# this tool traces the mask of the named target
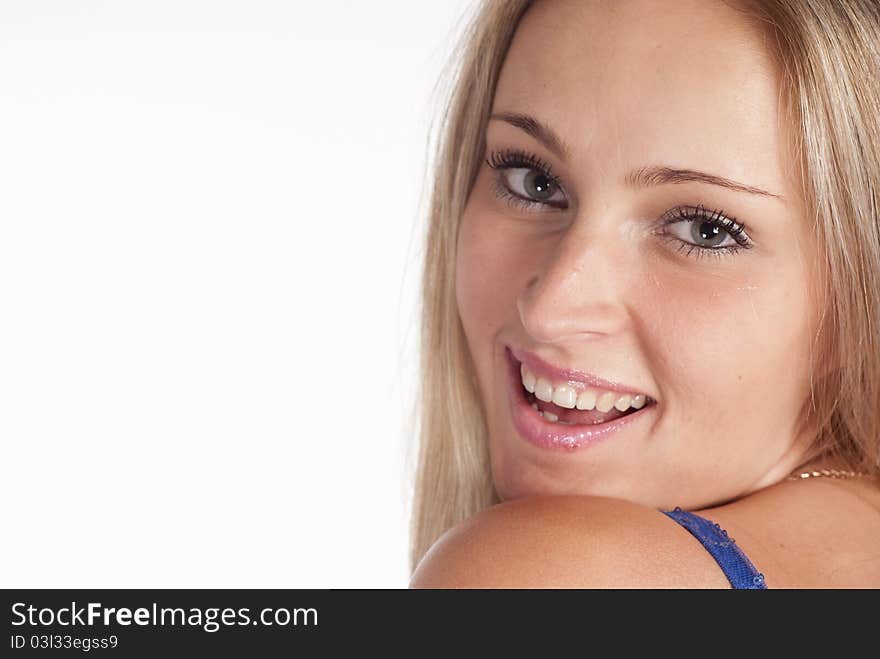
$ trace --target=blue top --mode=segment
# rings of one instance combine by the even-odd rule
[[[720,566],[734,589],[767,589],[763,576],[754,566],[742,551],[720,526],[694,513],[676,508],[672,511],[661,511],[689,531],[695,538],[699,540]]]

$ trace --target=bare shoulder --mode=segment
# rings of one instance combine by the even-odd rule
[[[677,523],[657,510],[623,500],[586,496],[541,496],[515,500],[495,505],[447,531],[431,548],[417,567],[410,585],[418,588],[730,588],[725,575],[699,542]]]
[[[810,479],[806,481],[783,482],[728,504],[695,512],[721,525],[763,574],[770,588],[880,588],[880,489],[874,481],[860,480]]]
[[[730,588],[729,582],[714,559],[688,531],[656,509],[617,499],[586,496],[540,496],[497,504],[449,530],[433,545],[415,571],[410,586],[420,588]],[[761,573],[769,588],[880,588],[880,489],[876,484],[817,479],[813,482],[782,482],[731,503],[694,512],[723,527]]]

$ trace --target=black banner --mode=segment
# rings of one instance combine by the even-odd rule
[[[610,644],[618,651],[632,649],[647,641],[663,647],[677,647],[696,633],[720,635],[729,644],[732,630],[738,630],[743,641],[756,635],[785,633],[785,619],[792,625],[789,634],[814,624],[829,630],[836,616],[844,616],[847,627],[860,625],[859,617],[876,616],[876,592],[741,591],[457,590],[161,589],[32,589],[1,591],[7,635],[0,656],[13,657],[36,652],[99,657],[255,656],[284,652],[285,657],[301,651],[317,652],[322,656],[343,656],[399,648],[417,656],[442,649],[468,655],[474,641],[535,652],[542,656],[571,643]]]

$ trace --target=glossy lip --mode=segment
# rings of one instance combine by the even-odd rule
[[[609,437],[630,424],[646,417],[653,411],[656,405],[653,401],[637,411],[620,418],[604,423],[589,425],[561,425],[546,420],[535,411],[528,402],[522,384],[519,363],[509,347],[504,351],[507,357],[509,374],[508,383],[510,408],[515,428],[520,436],[534,445],[544,449],[570,451],[589,446]]]
[[[610,381],[588,373],[572,369],[560,369],[543,360],[539,357],[527,351],[507,346],[506,351],[518,362],[523,363],[537,376],[542,376],[552,382],[558,382],[565,381],[573,385],[577,389],[583,389],[588,386],[621,394],[636,395],[645,395],[649,402],[657,402],[650,396],[616,382]]]

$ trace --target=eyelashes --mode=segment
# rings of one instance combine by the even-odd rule
[[[704,256],[731,256],[744,249],[751,249],[753,244],[745,232],[745,225],[734,218],[726,216],[723,210],[717,209],[709,211],[701,204],[696,207],[679,206],[669,210],[662,216],[659,236],[673,240],[673,247],[687,256],[697,258]],[[690,236],[696,240],[717,237],[722,232],[734,242],[726,245],[707,246],[688,241],[675,234],[677,230],[683,223],[691,223]],[[665,227],[673,227],[671,237]]]
[[[545,199],[536,199],[525,197],[511,191],[509,186],[501,180],[507,178],[506,171],[511,170],[527,170],[526,178],[531,173],[537,173],[540,178],[533,178],[532,183],[545,190],[562,190],[559,178],[552,171],[551,167],[535,155],[521,150],[506,150],[499,152],[492,152],[487,159],[487,165],[498,173],[493,180],[493,190],[497,196],[509,202],[511,206],[528,210],[543,206],[550,206],[563,209],[568,206],[559,207],[556,203],[550,203]]]
[[[661,217],[655,234],[670,243],[673,248],[691,258],[732,256],[741,250],[747,250],[754,246],[747,234],[745,224],[728,215],[721,209],[708,210],[701,204],[697,206],[678,206],[665,212]],[[505,149],[490,153],[485,163],[496,172],[491,184],[493,194],[513,208],[534,212],[552,212],[543,209],[565,210],[569,207],[561,181],[548,164],[533,154],[519,149]],[[510,178],[519,179],[512,187],[522,188],[522,192],[511,189]],[[727,244],[713,243],[719,237],[726,240]],[[708,240],[710,244],[699,244],[699,240]]]

